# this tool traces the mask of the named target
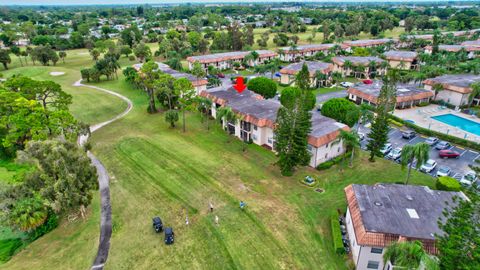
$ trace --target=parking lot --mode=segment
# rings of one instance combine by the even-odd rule
[[[455,146],[450,147],[449,149],[456,151],[461,154],[458,158],[454,158],[444,159],[439,157],[439,150],[436,150],[434,146],[432,146],[430,152],[429,157],[437,162],[437,167],[429,174],[435,177],[439,167],[444,166],[448,166],[452,171],[451,176],[457,179],[459,179],[467,172],[472,170],[469,167],[470,164],[475,164],[477,159],[480,158],[480,153],[476,151]],[[418,134],[413,138],[409,140],[402,138],[402,130],[395,128],[391,128],[389,135],[389,143],[391,143],[394,150],[397,147],[402,147],[407,144],[414,144],[425,141],[427,137]],[[371,131],[369,128],[362,126],[359,128],[359,132],[365,134],[365,139],[361,141],[361,145],[362,149],[366,149],[366,146],[368,142],[367,134]]]

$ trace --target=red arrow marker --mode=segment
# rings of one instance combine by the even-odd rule
[[[245,91],[246,85],[244,83],[244,78],[239,76],[239,77],[236,78],[236,83],[233,87],[237,90],[238,93],[241,93],[244,89]]]

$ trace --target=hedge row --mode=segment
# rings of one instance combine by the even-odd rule
[[[333,243],[334,249],[337,254],[343,254],[345,251],[343,244],[341,231],[338,214],[334,214],[331,218],[331,227]]]
[[[320,164],[316,167],[316,169],[322,171],[320,170],[325,170],[330,168],[334,165],[337,164],[341,161],[342,161],[343,156],[341,155]]]
[[[454,178],[447,176],[441,176],[443,177],[439,177],[436,183],[436,187],[438,190],[451,191],[459,191],[461,190],[461,186],[459,182]]]
[[[397,122],[399,122],[408,127],[416,131],[417,133],[422,134],[428,136],[433,136],[438,138],[441,140],[449,141],[449,142],[465,147],[480,151],[480,144],[467,140],[439,132],[418,126],[410,122],[408,122],[400,118],[390,114],[390,118]]]

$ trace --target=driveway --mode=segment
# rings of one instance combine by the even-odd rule
[[[320,94],[316,96],[317,103],[323,103],[328,100],[334,98],[343,98],[347,96],[347,94],[346,90],[341,90],[337,91],[323,94]]]
[[[475,164],[477,159],[480,158],[480,153],[477,151],[457,146],[453,146],[449,149],[456,151],[460,153],[460,157],[451,159],[444,159],[439,157],[439,150],[437,150],[433,147],[431,147],[429,154],[430,159],[432,159],[436,161],[438,165],[429,175],[435,176],[439,167],[444,166],[448,166],[452,171],[451,176],[459,180],[466,172],[471,171],[468,165]],[[391,128],[391,129],[388,135],[389,139],[389,143],[391,143],[393,148],[402,147],[408,144],[413,145],[420,142],[424,142],[427,138],[425,136],[416,134],[417,136],[409,140],[402,138],[402,131],[397,128]],[[369,128],[360,125],[359,132],[360,132],[366,135],[370,132]],[[363,141],[362,139],[361,145],[362,149],[366,149],[368,141],[367,135]]]

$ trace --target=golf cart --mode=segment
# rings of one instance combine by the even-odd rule
[[[156,232],[157,233],[161,232],[163,229],[163,224],[160,218],[159,217],[155,217],[152,219],[153,223],[153,227]]]
[[[165,244],[169,245],[174,243],[174,235],[173,228],[169,227],[165,228]]]

